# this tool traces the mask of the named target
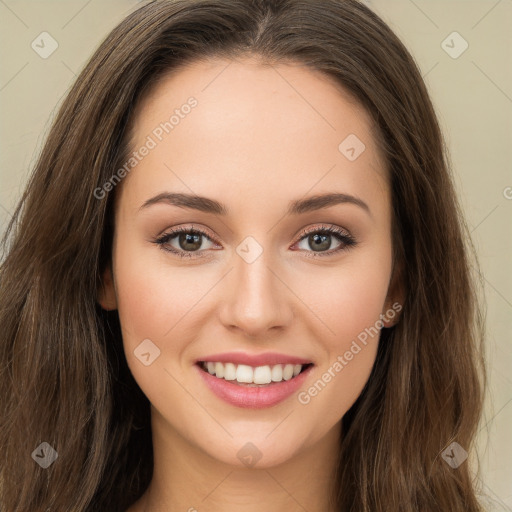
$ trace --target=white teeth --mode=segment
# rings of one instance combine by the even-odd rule
[[[236,378],[236,366],[232,363],[227,363],[223,365],[224,367],[224,377],[222,377],[226,380],[235,380]],[[218,363],[221,364],[222,366],[222,363]]]
[[[211,362],[202,363],[202,367],[212,375],[230,381],[236,381],[242,384],[264,385],[276,382],[286,381],[298,375],[303,370],[303,365],[297,364],[288,364],[284,365],[280,364],[269,366],[269,365],[254,367],[242,364],[238,365],[231,363]]]
[[[283,380],[283,376],[282,365],[275,365],[272,369],[271,373],[271,377],[272,381],[277,382],[279,382]]]
[[[257,367],[254,369],[254,373],[253,382],[256,384],[267,384],[271,382],[271,370],[269,366],[259,366],[261,367]]]
[[[236,372],[236,380],[241,383],[253,383],[253,371],[252,367],[245,365],[238,365]]]
[[[284,366],[283,373],[283,379],[285,380],[289,380],[293,377],[294,365],[288,364]]]
[[[217,362],[216,364],[215,362],[215,375],[220,378],[224,377],[224,365],[221,363]]]

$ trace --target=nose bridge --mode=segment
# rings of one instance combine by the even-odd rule
[[[290,320],[292,315],[284,284],[275,275],[279,271],[270,249],[264,247],[253,237],[248,237],[239,244],[234,255],[234,270],[231,274],[228,286],[230,291],[229,298],[224,304],[222,315],[222,320],[226,326],[235,326],[244,331],[247,335],[256,336],[274,327],[285,326]]]

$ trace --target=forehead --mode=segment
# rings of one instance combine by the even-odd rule
[[[142,147],[150,138],[155,146],[137,165],[126,180],[137,194],[160,192],[165,188],[211,196],[233,194],[249,190],[254,194],[276,195],[288,190],[287,196],[294,197],[334,190],[361,195],[361,187],[383,191],[386,186],[384,163],[380,157],[374,136],[371,117],[355,99],[330,77],[299,64],[264,64],[252,57],[240,60],[214,59],[192,63],[163,77],[137,107],[134,117],[131,143],[132,151]],[[194,98],[195,106],[183,108],[190,102]]]

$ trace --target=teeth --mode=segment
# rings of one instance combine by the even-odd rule
[[[214,372],[217,377],[222,378],[224,377],[224,365],[221,364],[223,363],[215,363],[215,372]]]
[[[236,367],[235,365],[231,363],[227,363],[224,365],[220,362],[219,364],[224,366],[224,379],[229,381],[237,379],[236,378]]]
[[[283,379],[286,380],[290,380],[293,376],[294,369],[294,365],[285,365],[283,369]]]
[[[296,376],[302,371],[304,365],[296,364],[288,364],[284,365],[280,364],[271,366],[267,365],[265,366],[253,367],[241,364],[237,365],[232,363],[210,362],[203,362],[202,367],[212,375],[230,381],[236,381],[242,384],[248,384],[263,385],[275,382],[287,381]]]
[[[252,367],[245,365],[238,365],[236,372],[236,379],[238,382],[245,383],[253,383],[253,371]]]
[[[268,384],[272,381],[271,376],[271,371],[270,366],[261,366],[255,368],[253,374],[254,372],[253,382],[256,384]]]
[[[271,374],[271,380],[274,382],[279,382],[283,380],[283,374],[282,365],[276,365],[272,367]]]

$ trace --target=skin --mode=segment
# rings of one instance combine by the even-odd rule
[[[127,361],[136,381],[151,402],[155,467],[150,488],[128,512],[157,511],[296,511],[323,512],[334,509],[328,503],[339,446],[341,419],[363,390],[375,360],[378,336],[371,340],[306,406],[294,395],[272,408],[253,410],[238,408],[219,399],[206,387],[194,366],[196,359],[218,352],[238,351],[256,353],[271,351],[305,357],[316,364],[302,390],[310,388],[345,353],[360,333],[377,322],[402,297],[392,269],[391,200],[385,165],[374,140],[370,116],[352,97],[324,75],[296,64],[265,65],[250,57],[231,61],[218,59],[195,63],[165,77],[136,109],[132,148],[139,148],[156,127],[193,95],[199,103],[127,176],[117,190],[112,265],[104,274],[104,286],[97,298],[104,309],[118,309]],[[181,258],[164,250],[153,241],[173,227],[191,225],[209,232],[198,245],[204,257]],[[220,201],[230,210],[226,216],[182,208],[164,202],[140,209],[143,202],[163,192],[193,193]],[[366,202],[371,213],[354,204],[346,203],[294,216],[285,216],[289,201],[329,192],[348,193]],[[302,230],[319,227],[323,224],[341,227],[354,237],[358,245],[333,253],[344,244],[333,236],[326,250],[333,254],[313,259],[305,254],[319,254]],[[367,146],[357,159],[350,161],[337,147],[352,132]],[[133,353],[143,339],[149,339],[161,350],[160,356],[146,367]],[[253,236],[264,252],[249,264],[235,251],[246,236]],[[255,466],[247,467],[236,454],[249,441],[263,454]],[[177,236],[167,245],[185,251]]]

